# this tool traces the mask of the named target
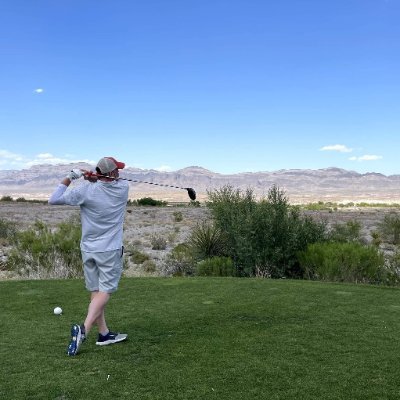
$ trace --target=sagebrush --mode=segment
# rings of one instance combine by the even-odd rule
[[[73,219],[59,224],[55,229],[52,229],[42,221],[36,221],[30,229],[23,231],[17,231],[13,238],[13,247],[7,261],[7,269],[15,272],[22,277],[34,279],[45,278],[68,278],[79,277],[83,275],[82,268],[80,247],[81,227],[79,223]]]

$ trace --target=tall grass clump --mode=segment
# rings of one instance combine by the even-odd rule
[[[269,189],[267,197],[257,202],[252,189],[248,189],[244,192],[228,185],[208,193],[210,202],[206,203],[211,211],[214,224],[224,235],[226,242],[226,256],[230,257],[237,267],[240,274],[244,276],[262,275],[275,278],[284,277],[303,277],[303,271],[297,259],[297,253],[302,250],[306,250],[307,244],[325,240],[326,236],[326,223],[315,221],[309,217],[301,215],[298,207],[290,206],[284,192],[274,185]]]
[[[80,248],[81,227],[79,223],[73,220],[61,223],[53,230],[43,222],[37,220],[30,229],[16,232],[13,239],[13,247],[7,261],[7,269],[15,272],[21,276],[27,278],[35,279],[46,278],[70,278],[82,276],[82,268]]]
[[[306,278],[311,279],[327,281],[351,282],[362,283],[380,283],[391,284],[398,283],[399,278],[394,268],[389,268],[385,263],[385,259],[382,253],[374,246],[365,246],[359,243],[354,243],[327,242],[323,243],[316,243],[308,245],[307,249],[299,253],[299,257],[300,263],[304,269]]]

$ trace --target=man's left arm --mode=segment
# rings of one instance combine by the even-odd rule
[[[66,204],[63,196],[66,190],[73,180],[79,179],[83,174],[83,172],[79,169],[72,169],[68,174],[61,182],[57,187],[50,197],[48,201],[49,205],[61,205]]]

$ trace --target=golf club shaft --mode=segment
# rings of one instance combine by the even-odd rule
[[[135,180],[131,179],[118,177],[118,178],[102,174],[92,174],[95,176],[111,179],[117,180],[119,179],[129,181],[129,182],[142,183],[159,186],[168,187],[185,190],[187,190],[189,196],[191,200],[195,200],[196,198],[196,194],[193,188],[186,187],[180,187],[172,185],[163,184],[139,180]]]

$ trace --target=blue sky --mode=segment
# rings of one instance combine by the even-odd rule
[[[194,164],[221,173],[268,171],[283,169],[338,167],[363,172],[380,172],[387,175],[400,173],[399,157],[400,125],[400,2],[396,0],[284,0],[280,1],[256,0],[148,0],[144,1],[128,0],[15,0],[0,2],[0,169],[22,169],[38,163],[59,163],[85,160],[94,163],[102,156],[114,156],[130,166],[148,169],[177,170]]]

